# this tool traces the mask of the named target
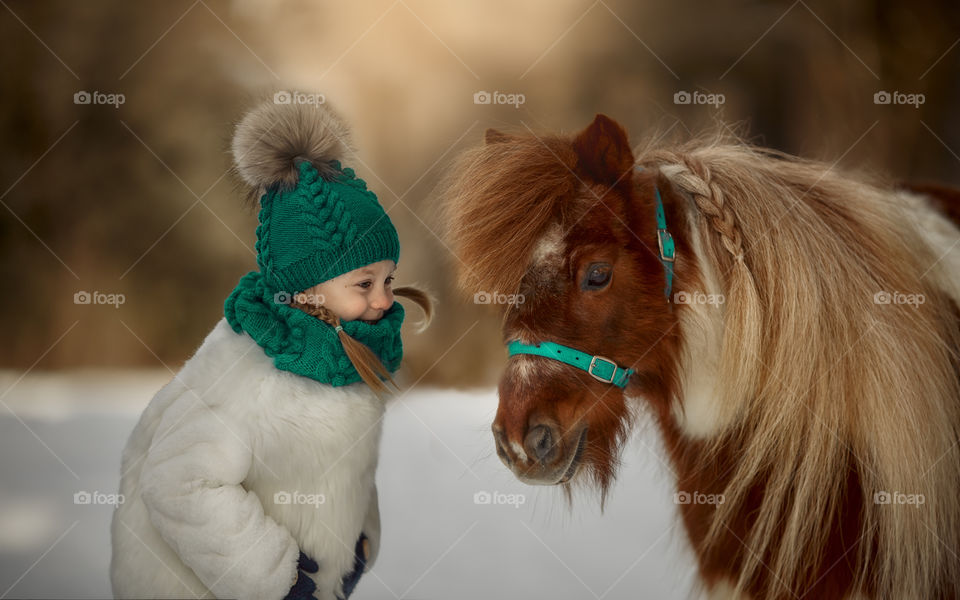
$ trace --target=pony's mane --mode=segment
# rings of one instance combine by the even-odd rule
[[[638,163],[661,169],[679,189],[690,195],[698,207],[693,235],[700,236],[704,257],[719,274],[726,298],[718,396],[721,431],[699,458],[699,464],[712,464],[724,448],[736,448],[737,460],[701,552],[730,534],[728,528],[758,481],[765,485],[746,545],[737,591],[743,591],[759,578],[769,581],[768,597],[785,597],[813,582],[830,527],[836,525],[851,472],[859,478],[863,494],[859,555],[846,557],[854,566],[855,585],[874,590],[878,598],[932,598],[956,592],[941,587],[960,580],[960,563],[954,554],[960,546],[960,453],[956,444],[960,436],[960,333],[956,303],[946,293],[952,273],[926,240],[927,232],[916,221],[930,210],[919,197],[895,192],[865,176],[835,171],[828,166],[735,143],[697,141],[686,145],[640,153]],[[874,493],[916,494],[925,499],[924,506],[877,504]],[[923,295],[923,305],[876,303],[877,293]]]
[[[560,201],[576,192],[579,181],[573,173],[577,158],[569,140],[565,138],[524,136],[513,138],[504,143],[490,143],[465,152],[450,171],[454,176],[446,184],[444,219],[449,239],[454,240],[453,252],[462,263],[458,270],[460,286],[465,290],[510,293],[517,289],[527,269],[528,261],[534,246],[562,208]]]

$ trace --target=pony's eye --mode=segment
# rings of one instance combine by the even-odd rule
[[[605,288],[609,284],[612,273],[612,266],[608,263],[591,263],[588,267],[583,281],[581,286],[583,290],[597,290]]]

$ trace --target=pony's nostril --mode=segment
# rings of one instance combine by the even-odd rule
[[[539,425],[530,429],[527,434],[525,440],[525,446],[528,454],[534,457],[541,462],[546,462],[556,454],[556,449],[551,429],[545,425]]]

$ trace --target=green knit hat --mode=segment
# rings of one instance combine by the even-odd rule
[[[259,225],[256,231],[257,263],[267,283],[278,292],[296,293],[355,269],[384,260],[399,261],[400,246],[396,229],[374,194],[351,168],[343,168],[339,160],[345,150],[349,133],[342,121],[325,105],[281,103],[267,102],[249,113],[238,126],[233,143],[233,151],[238,172],[252,186],[252,193],[260,197]]]
[[[257,263],[268,282],[278,290],[296,293],[355,269],[384,260],[399,261],[399,238],[392,222],[364,181],[356,177],[350,168],[341,169],[338,161],[331,164],[339,174],[329,181],[321,177],[309,161],[302,161],[299,167],[299,179],[295,188],[286,190],[279,186],[272,187],[262,198],[257,231]]]

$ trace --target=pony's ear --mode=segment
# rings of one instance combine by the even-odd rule
[[[625,131],[617,122],[602,114],[598,114],[590,125],[573,139],[573,147],[579,158],[578,164],[579,170],[600,183],[612,184],[625,178],[625,174],[633,167],[634,159]]]
[[[507,142],[514,138],[509,135],[492,128],[488,128],[485,133],[484,139],[486,144],[491,144]]]

